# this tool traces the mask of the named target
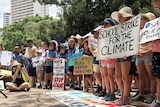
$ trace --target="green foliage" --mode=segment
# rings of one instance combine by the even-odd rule
[[[56,35],[64,36],[65,34],[64,28],[62,28],[63,24],[64,23],[60,21],[55,19],[55,20],[48,16],[43,17],[43,18],[37,15],[34,17],[27,17],[20,21],[14,23],[10,25],[5,27],[3,30],[2,41],[4,45],[6,50],[10,50],[11,51],[16,43],[20,43],[21,45],[25,45],[27,40],[31,39],[33,40],[35,45],[38,46],[39,46],[42,41],[48,42],[49,41],[52,39],[54,39]]]

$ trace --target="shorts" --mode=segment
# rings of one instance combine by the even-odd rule
[[[69,72],[73,73],[74,71],[74,66],[69,66],[68,71]]]
[[[158,78],[159,80],[160,78],[160,52],[155,52],[153,53],[152,64],[152,74],[153,76]]]
[[[18,79],[14,82],[17,86],[18,87],[25,82],[25,81],[21,79]]]
[[[47,73],[53,73],[53,66],[45,66],[44,70],[46,74]]]
[[[29,76],[33,76],[36,77],[37,76],[36,73],[36,67],[31,67],[30,65],[29,70]]]
[[[101,60],[101,66],[104,67],[111,68],[115,68],[115,66],[116,60],[114,59],[108,59],[106,60]]]
[[[93,72],[99,73],[100,72],[100,68],[99,64],[93,64]]]
[[[135,63],[136,62],[131,62],[131,67],[130,68],[129,75],[131,75],[138,76],[137,69]]]
[[[42,66],[37,66],[36,69],[36,71],[43,71],[44,69],[44,67]]]
[[[136,65],[152,65],[152,61],[153,53],[148,53],[150,54],[146,54],[142,56],[139,56],[136,60]]]
[[[132,60],[132,56],[130,56],[126,58],[118,58],[117,57],[116,62],[120,62],[131,61]]]

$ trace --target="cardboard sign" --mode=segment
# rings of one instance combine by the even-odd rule
[[[43,65],[42,64],[43,57],[40,57],[39,56],[32,58],[33,66],[34,67]]]
[[[5,66],[9,66],[12,58],[12,52],[6,51],[0,51],[0,61],[1,65]]]
[[[73,61],[75,61],[74,70],[74,75],[87,74],[92,74],[93,73],[92,66],[92,58],[90,57],[87,57],[83,58],[77,58]]]
[[[64,88],[64,79],[65,71],[64,73],[65,69],[65,60],[63,59],[56,59],[58,60],[54,60],[53,67],[53,75],[54,73],[53,77],[52,88],[54,90],[63,90]]]
[[[4,89],[4,81],[2,80],[0,80],[0,89]]]
[[[155,19],[146,23],[143,29],[141,34],[142,38],[140,42],[140,44],[141,44],[152,41],[159,39],[160,39],[160,18],[156,18],[158,19]]]
[[[82,57],[84,55],[81,53],[77,53],[75,54],[74,54],[70,57],[68,62],[68,66],[74,66],[74,59],[77,58]]]
[[[114,58],[121,58],[134,55],[138,53],[139,47],[139,40],[140,24],[141,16],[140,14],[138,15],[126,22],[125,23],[110,27],[111,28],[106,28],[101,30],[99,34],[98,47],[97,60],[109,59]]]

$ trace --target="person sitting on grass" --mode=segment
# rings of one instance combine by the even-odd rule
[[[8,82],[5,84],[7,88],[11,91],[22,91],[26,90],[29,91],[30,87],[30,85],[28,81],[29,77],[27,73],[24,71],[23,71],[21,66],[22,66],[20,63],[15,60],[13,60],[12,63],[12,77],[13,81],[12,82]]]

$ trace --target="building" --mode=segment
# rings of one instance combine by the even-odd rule
[[[32,0],[11,0],[11,8],[12,18],[12,22],[20,20],[27,16],[35,16],[37,13],[39,16],[43,16],[42,17],[49,14],[49,6],[47,5],[42,5],[36,0],[35,1],[35,2]]]
[[[6,11],[6,12],[3,13],[3,27],[7,26],[7,25],[11,24],[11,13]]]

